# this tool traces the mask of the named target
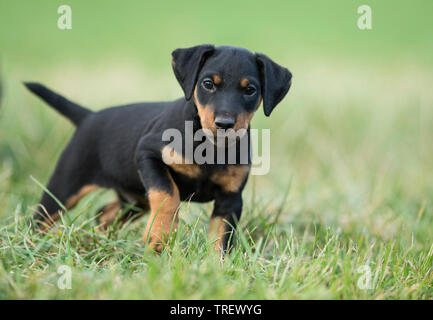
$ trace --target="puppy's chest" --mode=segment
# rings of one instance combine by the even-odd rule
[[[170,148],[166,147],[162,149],[162,158],[165,164],[171,169],[173,177],[181,192],[183,188],[196,194],[203,193],[210,193],[214,192],[216,188],[224,192],[238,192],[246,178],[249,172],[250,166],[245,164],[229,164],[225,165],[215,164],[197,164],[192,161],[188,161],[180,154]]]
[[[249,172],[249,165],[208,165],[186,164],[171,164],[169,166],[172,172],[180,190],[184,189],[193,190],[196,194],[205,193],[212,193],[217,188],[224,192],[238,192],[243,184]]]

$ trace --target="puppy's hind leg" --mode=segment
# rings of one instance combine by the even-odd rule
[[[145,212],[149,210],[149,206],[146,202],[141,199],[135,199],[132,197],[127,197],[123,196],[119,191],[117,194],[117,199],[116,199],[99,210],[97,211],[100,215],[98,219],[101,226],[102,230],[107,230],[108,226],[118,219],[118,222],[122,225],[129,221],[133,221],[137,219],[142,216]],[[120,215],[120,211],[123,213]]]
[[[116,220],[118,213],[122,210],[122,206],[121,202],[118,198],[113,201],[98,210],[97,215],[98,215],[97,220],[98,225],[100,226],[103,231],[107,230],[110,225]]]
[[[43,193],[37,212],[33,217],[37,227],[44,230],[52,226],[59,217],[61,213],[64,213],[64,208],[68,210],[73,208],[79,201],[83,197],[99,187],[93,182],[92,175],[88,173],[90,168],[86,166],[79,154],[77,155],[71,154],[67,148],[62,155],[52,176],[46,188],[52,195],[47,192]]]

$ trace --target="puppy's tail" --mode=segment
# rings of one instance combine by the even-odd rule
[[[82,122],[82,120],[93,112],[75,103],[70,101],[42,85],[42,84],[30,82],[24,82],[24,84],[28,89],[39,97],[71,121],[77,126]]]

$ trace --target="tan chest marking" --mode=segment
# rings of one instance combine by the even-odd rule
[[[200,167],[196,164],[188,164],[183,156],[179,154],[169,146],[164,146],[161,152],[164,163],[170,167],[175,171],[179,173],[183,174],[191,178],[195,178],[201,175],[201,171]]]
[[[212,174],[210,180],[214,183],[218,185],[226,192],[237,192],[242,184],[247,175],[249,171],[249,165],[242,165],[236,166],[232,166],[228,166],[226,170],[219,171]]]

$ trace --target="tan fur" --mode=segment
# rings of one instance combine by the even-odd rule
[[[217,85],[219,85],[222,81],[221,77],[217,75],[214,75],[213,78],[213,82]]]
[[[67,210],[74,208],[82,198],[91,192],[95,190],[101,188],[96,185],[86,185],[80,189],[77,193],[69,198],[66,202],[65,206]],[[42,208],[42,212],[41,215],[44,219],[44,221],[38,221],[40,231],[44,232],[53,226],[56,221],[60,218],[60,214],[65,212],[63,210],[59,210],[59,212],[51,213],[51,215],[45,211],[45,208]]]
[[[151,212],[143,238],[143,242],[149,241],[149,246],[153,248],[156,252],[161,252],[170,232],[176,230],[178,222],[178,217],[176,213],[180,202],[179,192],[177,187],[171,177],[170,177],[172,184],[172,194],[160,190],[154,189],[149,189],[149,199]]]
[[[110,224],[111,225],[115,220],[117,215],[121,209],[121,204],[118,198],[116,200],[110,203],[103,208],[103,212],[100,217],[101,226],[103,230],[106,230]]]
[[[226,192],[237,192],[243,182],[249,171],[249,165],[232,165],[227,167],[227,169],[220,171],[214,173],[211,177],[211,181],[218,185]]]
[[[223,241],[224,235],[227,231],[227,225],[223,218],[224,217],[218,216],[216,217],[212,217],[209,226],[209,231],[208,236],[211,241],[215,241],[213,244],[215,248],[219,249],[217,250],[222,250],[223,246]]]
[[[240,82],[241,87],[245,88],[249,83],[249,80],[245,78],[242,78]]]
[[[252,112],[244,112],[238,115],[235,125],[233,129],[236,131],[240,129],[248,129],[249,126],[252,118],[254,116],[255,112],[259,107],[263,98],[260,97],[259,101],[254,111]]]
[[[237,117],[235,125],[233,129],[236,131],[240,129],[248,129],[251,120],[254,115],[254,112],[248,113],[250,112],[244,112],[240,114]]]
[[[194,101],[197,107],[198,113],[202,127],[202,128],[206,129],[210,129],[213,133],[215,136],[216,134],[216,129],[214,121],[215,117],[213,110],[208,106],[205,106],[199,103],[197,96],[197,91],[195,87],[194,94]]]
[[[161,152],[163,161],[175,171],[185,175],[189,177],[194,178],[200,176],[201,172],[200,167],[196,164],[188,164],[183,156],[179,154],[169,146],[164,146]],[[169,160],[174,163],[169,163],[168,159]]]
[[[66,203],[66,207],[68,210],[71,209],[76,206],[81,199],[85,196],[91,192],[100,188],[98,185],[86,185],[80,189],[78,193],[77,193],[68,199]]]
[[[135,220],[140,217],[144,215],[149,209],[149,205],[147,197],[140,195],[127,193],[125,192],[120,192],[121,195],[126,201],[129,205],[134,204],[138,204],[142,211],[133,213],[129,212],[119,216],[118,222],[121,225],[125,224],[128,220]],[[121,199],[117,199],[110,203],[103,208],[103,212],[100,217],[100,219],[102,230],[106,230],[116,219],[117,214],[122,210],[122,204],[120,200]]]

